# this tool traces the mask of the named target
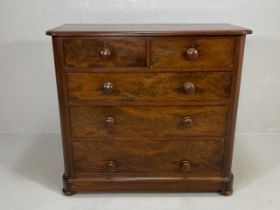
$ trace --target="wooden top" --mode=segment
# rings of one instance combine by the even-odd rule
[[[193,35],[244,35],[253,33],[250,29],[245,28],[228,24],[64,24],[64,25],[57,27],[46,32],[47,35],[56,36],[170,36]]]

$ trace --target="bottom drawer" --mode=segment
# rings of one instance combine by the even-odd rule
[[[99,173],[162,173],[185,174],[201,174],[211,172],[221,172],[223,164],[224,144],[222,141],[206,140],[208,141],[196,140],[194,141],[102,141],[80,142],[73,142],[73,148],[74,170],[76,175],[82,174]]]

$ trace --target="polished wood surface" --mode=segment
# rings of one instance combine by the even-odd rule
[[[100,106],[98,107],[72,107],[70,113],[72,136],[76,138],[86,138],[91,137],[94,139],[98,138],[107,139],[114,139],[118,140],[125,139],[130,139],[132,142],[135,137],[158,139],[164,138],[169,139],[188,137],[224,137],[225,135],[227,114],[227,106],[169,106],[165,107],[155,106],[157,107],[149,106],[127,106],[107,107]],[[114,118],[114,126],[106,126],[106,118],[108,117]],[[192,121],[191,126],[182,120],[186,117],[190,117]]]
[[[168,100],[175,104],[178,101],[216,101],[229,99],[232,73],[228,72],[218,72],[178,73],[111,73],[71,73],[67,74],[69,100],[74,101],[82,101],[113,100],[122,101],[126,100],[136,103],[140,101],[151,100],[163,102]]]
[[[91,191],[142,191],[147,192],[156,191],[197,192],[210,191],[228,195],[232,194],[233,176],[231,171],[234,137],[245,35],[253,32],[248,29],[227,24],[123,25],[92,25],[65,25],[48,31],[47,34],[52,35],[59,101],[64,159],[63,191],[65,195],[71,195],[76,192]]]
[[[153,177],[141,177],[139,172],[136,178],[132,177],[128,178],[126,173],[125,176],[115,178],[117,175],[111,176],[99,176],[95,174],[95,176],[90,178],[80,178],[70,179],[64,176],[63,175],[64,187],[63,192],[67,195],[72,195],[77,192],[88,192],[92,191],[111,192],[121,192],[119,191],[128,192],[166,192],[170,191],[175,192],[219,192],[224,195],[228,195],[229,191],[226,190],[231,188],[226,186],[230,186],[233,180],[233,176],[225,178],[217,177],[216,176],[210,177],[210,172],[208,178],[200,177],[195,178],[181,175],[179,179],[173,174],[170,176],[160,177],[160,174],[156,175],[157,179]]]
[[[151,66],[154,68],[161,68],[165,67],[172,68],[183,68],[200,70],[203,69],[211,69],[218,70],[216,69],[231,70],[233,67],[233,59],[234,45],[235,39],[231,37],[215,37],[211,38],[207,37],[171,37],[166,38],[157,38],[152,40],[151,45]]]
[[[47,35],[56,36],[111,36],[109,35],[118,36],[166,36],[197,35],[244,35],[252,33],[252,31],[246,28],[229,24],[64,24],[64,25],[57,27],[46,32]]]
[[[94,141],[90,142],[73,142],[75,168],[76,174],[85,173],[85,174],[92,173],[117,173],[143,173],[147,172],[152,173],[178,173],[183,175],[181,176],[195,176],[196,172],[205,173],[212,171],[221,172],[223,163],[223,152],[224,144],[220,141],[135,141]]]
[[[64,45],[65,63],[66,67],[139,67],[146,66],[146,40],[138,38],[97,38],[93,39],[83,38],[76,38],[74,39],[70,38],[63,41]]]

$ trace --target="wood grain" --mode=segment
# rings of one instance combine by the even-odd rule
[[[53,37],[52,41],[53,45],[53,49],[55,65],[56,80],[57,84],[58,97],[60,117],[60,121],[62,141],[63,148],[64,164],[64,176],[69,177],[73,176],[72,155],[72,147],[71,140],[70,136],[71,136],[69,116],[69,108],[67,104],[68,99],[67,97],[67,93],[66,76],[63,71],[64,64],[63,63],[63,47],[62,38],[58,37]]]
[[[71,107],[71,118],[72,136],[76,138],[89,138],[97,139],[101,138],[106,140],[115,139],[115,140],[126,139],[131,140],[141,138],[159,139],[163,138],[168,139],[172,139],[188,137],[224,137],[225,133],[227,113],[227,106],[182,106],[154,107],[146,106],[136,107],[130,106],[104,107],[98,106],[100,107]],[[107,116],[115,118],[115,126],[110,129],[103,125]],[[193,122],[192,127],[185,126],[182,121],[185,116],[191,117]]]
[[[248,29],[227,24],[157,24],[123,25],[79,25],[66,25],[48,31],[47,34],[52,35],[54,52],[60,111],[65,170],[63,177],[63,192],[67,195],[82,191],[164,191],[189,192],[214,191],[229,196],[232,192],[233,177],[231,170],[235,127],[245,35],[253,32]],[[105,82],[105,91],[101,90]]]
[[[83,173],[138,173],[136,172],[179,173],[185,175],[189,174],[193,176],[197,172],[221,171],[223,162],[223,143],[220,141],[141,141],[94,141],[92,142],[73,142],[75,168],[76,174]],[[184,172],[181,167],[181,160],[188,160],[191,165],[191,170],[187,172]],[[107,166],[108,161],[116,161],[116,168],[114,172],[110,172]]]
[[[224,195],[223,192],[227,192],[225,186],[232,184],[232,180],[224,179],[223,178],[217,179],[213,179],[211,178],[202,180],[194,179],[183,179],[179,180],[161,179],[151,179],[139,180],[137,179],[133,180],[125,178],[123,179],[114,179],[105,177],[107,178],[97,179],[92,178],[68,180],[64,180],[66,186],[70,186],[70,191],[63,192],[67,195],[71,195],[76,192],[140,192],[202,192],[219,192]]]
[[[252,33],[252,30],[242,27],[229,24],[64,24],[64,25],[57,27],[46,32],[47,35],[58,36],[85,36],[83,37],[92,36],[151,36],[182,36],[205,35],[209,36],[224,35],[243,35]]]
[[[78,101],[103,101],[110,100],[136,102],[150,100],[163,102],[166,101],[173,101],[174,104],[178,101],[216,101],[228,99],[230,94],[231,80],[231,72],[201,72],[195,73],[191,72],[189,73],[69,73],[67,77],[68,83],[68,88],[69,100],[73,102]],[[186,93],[184,86],[185,82],[190,82],[194,84],[196,90],[192,93]],[[113,83],[112,92],[107,94],[103,89],[103,85],[108,82]]]
[[[142,38],[79,38],[68,38],[64,39],[64,43],[65,63],[66,67],[139,67],[146,66],[146,40]],[[110,51],[110,56],[105,59],[100,55],[104,47]]]
[[[245,43],[245,36],[240,36],[236,43],[236,49],[234,57],[234,72],[232,85],[231,89],[235,90],[231,93],[231,103],[229,108],[229,112],[228,121],[229,121],[227,129],[227,141],[225,145],[225,157],[226,163],[224,166],[224,176],[227,177],[232,176],[231,168],[232,164],[233,152],[234,144],[235,130],[237,114],[239,95],[242,68],[243,58]],[[229,191],[225,193],[232,193],[232,184],[228,187]]]
[[[234,37],[186,37],[172,38],[168,37],[166,38],[157,38],[152,40],[151,47],[151,52],[152,56],[151,61],[151,66],[154,68],[161,68],[165,67],[174,68],[184,68],[196,70],[207,69],[216,69],[231,70],[233,67]],[[196,48],[199,54],[197,58],[193,59],[188,59],[186,52],[190,48]]]

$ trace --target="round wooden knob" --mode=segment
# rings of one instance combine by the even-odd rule
[[[115,125],[115,118],[113,117],[106,117],[105,119],[105,123],[104,124],[106,128],[113,128]]]
[[[111,56],[111,52],[106,46],[104,49],[99,52],[101,58],[105,60],[108,60]]]
[[[181,162],[181,168],[183,172],[190,172],[191,170],[191,165],[189,161],[185,160],[184,160],[182,161]]]
[[[197,58],[199,54],[197,49],[193,47],[189,48],[186,50],[186,52],[187,58],[193,60],[191,59],[196,59]]]
[[[193,125],[193,121],[191,117],[187,116],[185,116],[184,118],[183,116],[182,123],[185,127],[192,127]]]
[[[107,164],[107,167],[110,172],[114,172],[116,169],[116,162],[113,160],[109,160]]]
[[[103,91],[106,93],[112,93],[113,89],[113,84],[110,82],[105,82],[103,86]]]
[[[191,94],[189,93],[194,93],[195,89],[195,85],[191,82],[186,82],[184,85],[184,89],[186,93]]]

